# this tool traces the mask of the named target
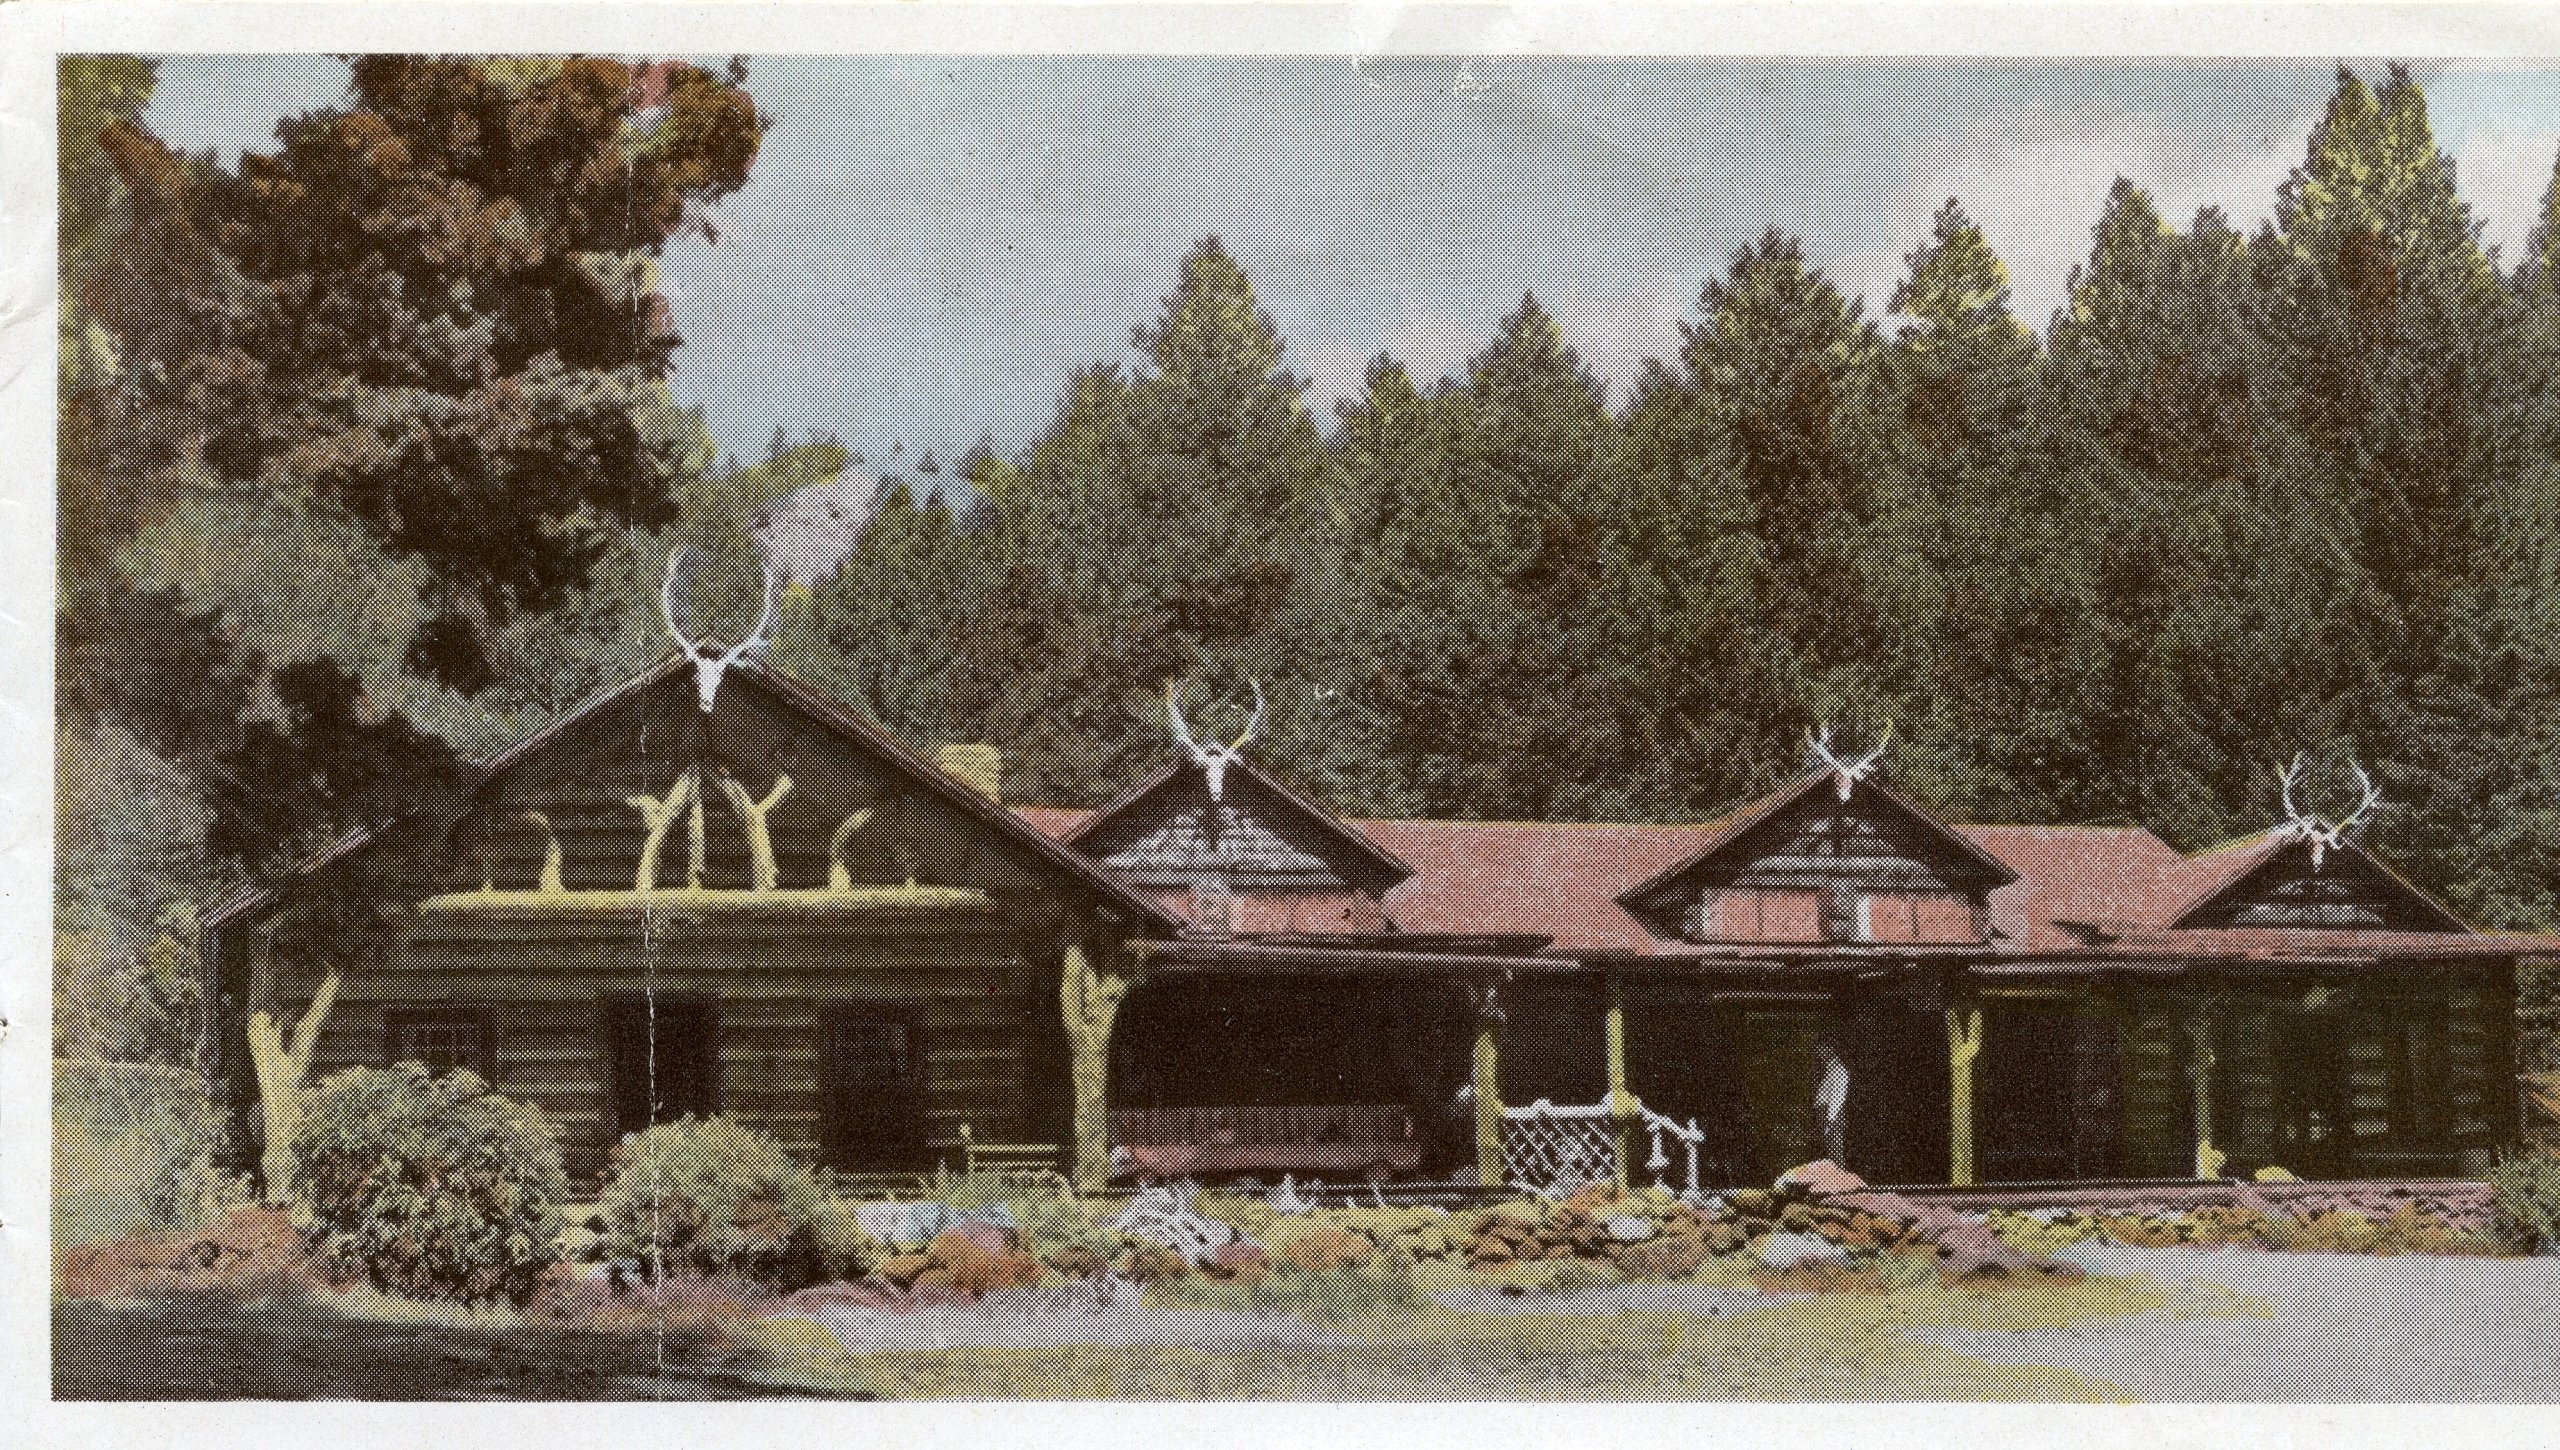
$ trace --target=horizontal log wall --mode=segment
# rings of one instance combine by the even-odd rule
[[[982,912],[882,924],[794,922],[785,927],[738,919],[666,924],[653,933],[573,921],[499,923],[428,914],[402,946],[348,975],[319,1042],[312,1076],[386,1061],[385,1009],[443,1003],[488,1004],[496,1017],[498,1092],[540,1106],[559,1129],[572,1176],[589,1181],[603,1172],[616,1135],[604,1003],[609,994],[644,990],[709,993],[719,1001],[722,1108],[779,1136],[796,1155],[816,1162],[821,1142],[820,1017],[826,1003],[860,1001],[910,1005],[916,1010],[924,1056],[926,1134],[931,1149],[957,1163],[958,1130],[965,1121],[983,1140],[1020,1141],[1030,1133],[1038,1104],[1029,1079],[1046,1012],[1055,1014],[1054,964],[1040,965],[1002,921]],[[316,985],[317,971],[289,941],[278,952],[274,998],[287,1014],[299,1012]]]
[[[2512,1098],[2502,1068],[2507,1006],[2501,970],[2391,974],[2336,986],[2310,1037],[2339,1051],[2348,1143],[2341,1153],[2344,1174],[2383,1177],[2472,1172],[2514,1133]],[[2229,1156],[2225,1172],[2243,1176],[2265,1166],[2295,1167],[2279,1134],[2290,1077],[2309,1069],[2286,1058],[2286,1043],[2308,986],[2237,988],[2216,1003],[2215,1145]],[[2192,1172],[2194,1151],[2187,1023],[2199,998],[2193,984],[2125,991],[2122,998],[2123,1170],[2132,1176],[2178,1176]],[[2425,1024],[2414,1064],[2396,1038],[2414,1023]]]

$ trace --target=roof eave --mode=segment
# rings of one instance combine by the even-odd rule
[[[1662,888],[1720,853],[1732,843],[1816,789],[1830,786],[1833,777],[1829,771],[1818,771],[1717,823],[1706,840],[1682,859],[1618,893],[1612,900],[1631,909],[1637,900]],[[1855,788],[1873,791],[1933,829],[1986,871],[1992,879],[1991,890],[2013,884],[2023,879],[2014,868],[1907,797],[1874,781],[1861,781]]]

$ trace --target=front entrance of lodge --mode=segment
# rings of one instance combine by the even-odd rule
[[[924,1059],[916,1013],[899,1005],[873,1002],[839,1002],[822,1008],[820,1026],[821,1152],[826,1166],[850,1172],[889,1172],[919,1170],[930,1166],[926,1129]]]
[[[1985,1008],[1985,1036],[1978,1064],[1976,1139],[1983,1182],[2033,1182],[2112,1177],[2117,1174],[2118,1047],[2114,1022],[2102,1012],[2066,998],[1993,999]]]

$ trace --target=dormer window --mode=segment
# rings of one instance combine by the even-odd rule
[[[1687,859],[1618,897],[1621,904],[1659,935],[1703,942],[1876,944],[1979,943],[1986,938],[1988,893],[2017,880],[2017,873],[1970,839],[1936,822],[1916,806],[1871,781],[1843,797],[1826,776],[1816,776],[1744,813]]]
[[[1234,929],[1235,901],[1233,890],[1223,876],[1205,876],[1195,880],[1192,887],[1193,921],[1196,928],[1205,935],[1222,938],[1231,935]]]

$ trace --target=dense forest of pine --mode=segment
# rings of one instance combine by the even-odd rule
[[[2273,764],[2306,749],[2332,785],[2360,761],[2386,791],[2370,842],[2486,926],[2560,926],[2560,185],[2519,257],[2488,255],[2407,72],[2345,72],[2267,224],[2244,236],[2215,208],[2173,221],[2130,179],[2106,196],[2063,308],[2041,330],[2013,314],[2005,268],[1957,200],[1946,203],[1878,317],[1774,229],[1704,281],[1677,352],[1612,398],[1532,296],[1496,323],[1462,375],[1424,382],[1381,355],[1359,396],[1318,417],[1240,263],[1212,237],[1178,261],[1132,367],[1098,362],[1062,382],[1053,422],[1017,457],[975,450],[921,507],[901,491],[832,579],[789,597],[774,658],[914,739],[997,742],[1018,801],[1091,803],[1162,758],[1165,680],[1272,698],[1256,755],[1345,812],[1495,818],[1698,820],[1799,770],[1807,725],[1894,726],[1893,779],[1958,819],[2143,824],[2192,849],[2275,821]],[[667,389],[681,354],[648,258],[708,200],[748,182],[760,122],[733,72],[497,62],[361,62],[346,106],[285,123],[283,152],[232,171],[164,151],[139,128],[148,63],[75,60],[65,68],[60,902],[67,979],[177,1012],[189,987],[166,907],[262,870],[328,832],[432,801],[451,769],[657,654],[656,570],[681,539],[752,595],[741,509],[845,465],[822,441],[733,469]],[[62,1030],[110,1037],[133,1008],[72,1001]],[[608,216],[595,199],[609,182],[650,200]]]

